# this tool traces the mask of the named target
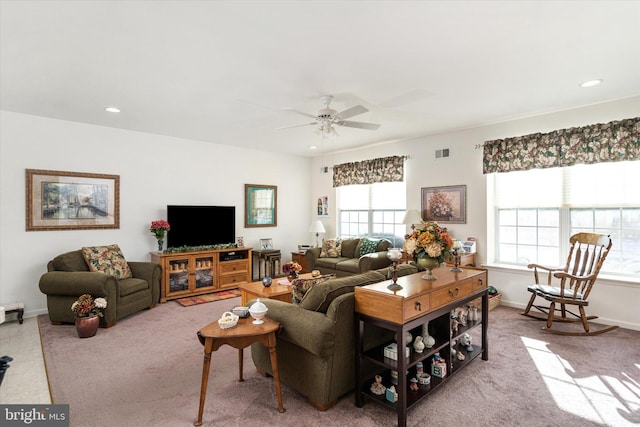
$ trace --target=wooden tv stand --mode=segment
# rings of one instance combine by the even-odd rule
[[[422,279],[423,272],[398,278],[397,282],[404,288],[396,292],[386,289],[391,280],[355,288],[356,350],[356,379],[355,402],[357,407],[363,407],[365,399],[374,401],[398,412],[398,427],[406,426],[407,410],[445,383],[450,377],[477,357],[488,360],[488,342],[487,338],[488,316],[488,291],[486,270],[466,267],[459,273],[450,272],[450,266],[432,270],[438,280],[430,281]],[[435,344],[419,353],[411,346],[409,357],[405,357],[400,350],[396,352],[397,360],[385,356],[385,347],[393,341],[365,351],[364,344],[365,327],[376,327],[394,331],[397,338],[397,349],[405,349],[407,342],[406,333],[411,333],[413,338],[422,334],[421,329],[429,321],[429,335],[435,338]],[[466,321],[465,325],[455,325],[450,312],[459,307],[465,307],[472,300],[480,297],[482,302],[482,308],[476,321]],[[370,389],[375,380],[371,371],[382,377],[382,385],[388,388],[392,382],[391,370],[398,372],[396,389],[398,401],[394,402],[387,400],[385,395],[374,394]],[[416,378],[419,364],[423,365],[424,373],[430,374],[430,384],[410,387],[410,378]],[[440,377],[429,372],[436,352],[444,360],[446,373]],[[455,342],[467,333],[472,337],[472,345],[468,348]],[[459,360],[453,353],[452,348],[464,355],[464,360]]]
[[[252,275],[251,256],[252,248],[231,248],[191,252],[171,253],[151,252],[151,261],[160,264],[162,268],[161,289],[160,303],[164,303],[169,300],[236,288],[241,284],[251,282]]]

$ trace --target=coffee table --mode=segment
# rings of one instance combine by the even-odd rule
[[[199,411],[197,420],[194,422],[194,426],[201,426],[211,361],[211,353],[226,344],[238,349],[239,377],[239,382],[243,382],[243,349],[255,342],[259,342],[269,349],[278,404],[278,412],[283,413],[287,410],[283,407],[276,351],[276,334],[280,329],[281,323],[265,317],[262,324],[256,325],[252,323],[253,318],[241,318],[236,326],[228,329],[222,329],[216,321],[202,328],[197,334],[198,338],[204,347],[204,354]]]
[[[241,302],[244,307],[249,300],[257,298],[269,299],[273,299],[291,303],[292,301],[292,291],[290,285],[281,285],[277,283],[281,280],[287,280],[285,276],[284,278],[274,278],[271,287],[264,287],[262,281],[240,284],[239,288],[241,291]],[[312,277],[311,273],[301,274],[299,278],[310,278]]]

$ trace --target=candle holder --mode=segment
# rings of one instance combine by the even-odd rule
[[[458,240],[454,240],[454,243],[452,247],[452,251],[454,258],[454,267],[449,270],[452,272],[456,272],[456,273],[464,271],[460,267],[459,269],[460,263],[460,257],[459,252],[462,248],[461,242]]]
[[[401,259],[402,255],[402,250],[398,248],[390,248],[387,252],[387,256],[392,262],[392,284],[388,285],[387,288],[393,291],[397,291],[402,289],[401,285],[397,284],[397,262]]]

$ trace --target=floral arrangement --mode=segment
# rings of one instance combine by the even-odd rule
[[[170,225],[167,221],[163,220],[152,221],[149,231],[154,235],[158,243],[158,250],[162,252],[164,240],[165,235],[170,229]]]
[[[151,225],[149,229],[152,234],[157,238],[155,239],[163,239],[165,235],[165,233],[169,231],[170,229],[170,225],[167,221],[163,220],[158,220],[156,221],[152,221]]]
[[[437,222],[423,222],[422,228],[416,228],[412,233],[405,236],[405,240],[404,249],[408,255],[417,258],[423,254],[436,259],[441,263],[449,257],[450,251],[453,245],[453,241],[446,228],[440,227]]]
[[[288,273],[294,271],[292,272],[298,273],[302,270],[302,266],[299,263],[292,261],[283,265],[282,269],[284,273]]]
[[[429,212],[431,217],[443,219],[452,217],[454,214],[454,209],[451,201],[445,193],[436,192],[429,197]]]
[[[107,306],[107,302],[105,298],[99,297],[94,299],[91,295],[87,294],[83,294],[72,304],[71,309],[76,316],[80,318],[85,317],[90,317],[94,316],[103,317],[103,311]]]

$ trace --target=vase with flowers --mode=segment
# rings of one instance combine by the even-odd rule
[[[287,279],[291,282],[295,279],[299,277],[299,274],[302,269],[302,267],[299,263],[292,261],[289,262],[283,265],[283,272],[287,275]]]
[[[154,235],[157,241],[158,245],[158,251],[163,251],[164,238],[166,234],[170,229],[170,225],[167,221],[163,220],[152,221],[149,231]]]
[[[437,267],[445,261],[448,256],[453,245],[453,241],[446,228],[440,227],[438,222],[423,222],[422,227],[414,229],[412,233],[405,236],[405,240],[404,249],[410,258],[412,256],[416,263],[426,270],[426,274],[421,277],[426,280],[435,280],[438,278],[432,274],[432,269]]]
[[[103,312],[107,305],[106,299],[102,297],[94,298],[89,294],[83,294],[72,304],[71,309],[75,316],[75,324],[78,335],[81,338],[93,337],[97,332],[99,325],[99,321],[100,317],[103,317]]]

